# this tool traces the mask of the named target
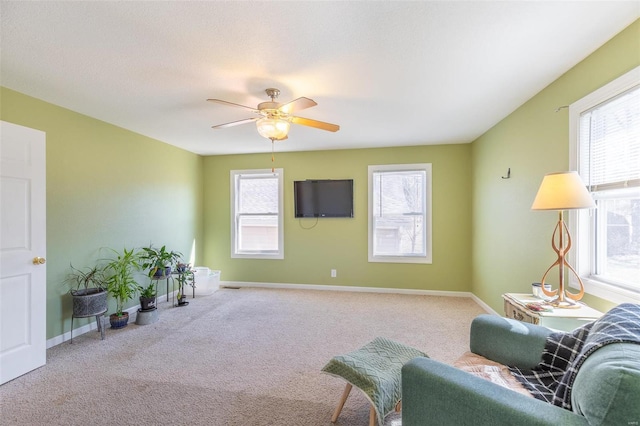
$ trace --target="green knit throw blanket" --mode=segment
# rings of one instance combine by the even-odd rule
[[[425,353],[416,349],[383,337],[377,337],[371,342],[359,349],[349,353],[333,357],[321,370],[326,373],[343,379],[361,390],[366,396],[374,407],[379,425],[382,426],[385,416],[393,410],[402,397],[401,392],[401,367],[410,360],[417,357],[427,357]]]

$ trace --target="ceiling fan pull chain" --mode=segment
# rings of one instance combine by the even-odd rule
[[[272,155],[271,159],[272,163],[272,173],[273,173],[275,169],[274,168],[274,138],[271,138],[272,146]]]

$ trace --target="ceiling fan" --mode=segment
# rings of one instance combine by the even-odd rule
[[[293,113],[318,105],[311,99],[305,97],[301,97],[285,104],[281,104],[275,101],[280,94],[280,90],[275,88],[269,88],[264,91],[271,99],[271,101],[262,102],[255,108],[234,103],[218,99],[206,99],[208,101],[230,106],[247,109],[258,116],[212,126],[213,129],[220,129],[252,122],[256,122],[257,129],[260,135],[272,141],[287,139],[290,123],[303,125],[333,132],[338,131],[340,127],[338,125],[311,119],[295,116],[294,117]]]

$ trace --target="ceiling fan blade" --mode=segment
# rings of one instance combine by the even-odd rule
[[[299,124],[316,128],[333,132],[339,131],[340,127],[339,125],[328,123],[316,120],[299,117],[291,117],[291,121],[296,124]]]
[[[225,124],[215,125],[211,127],[214,129],[218,129],[230,127],[256,121],[260,117],[257,117],[253,118],[249,118],[232,122],[224,123]]]
[[[281,106],[279,110],[285,113],[289,114],[308,108],[312,107],[317,105],[317,103],[311,99],[305,97],[301,97]]]
[[[255,108],[238,104],[218,99],[207,99],[207,101],[221,104],[229,106],[238,107],[251,110],[252,111],[257,113],[259,112]]]

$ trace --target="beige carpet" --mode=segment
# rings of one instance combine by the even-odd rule
[[[210,296],[190,298],[188,306],[176,308],[169,303],[159,303],[159,322],[143,326],[131,325],[121,330],[108,329],[106,339],[102,342],[98,332],[92,332],[76,337],[72,345],[66,342],[48,350],[46,366],[0,386],[0,424],[5,425],[136,425],[159,424],[182,425],[288,425],[303,426],[330,425],[330,418],[345,386],[341,380],[319,372],[332,355],[352,351],[378,336],[383,336],[426,351],[432,358],[450,363],[467,350],[470,320],[484,311],[473,300],[464,298],[295,290],[253,289],[220,289]],[[366,399],[354,388],[336,425],[367,425],[369,410]],[[385,418],[385,426],[396,426],[402,422],[399,413]]]

